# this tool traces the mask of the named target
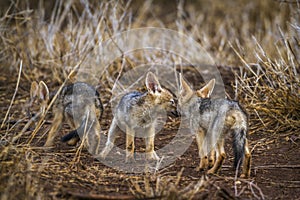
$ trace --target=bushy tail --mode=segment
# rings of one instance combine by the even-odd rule
[[[235,129],[233,132],[233,149],[235,157],[234,162],[234,168],[236,169],[242,165],[243,160],[245,152],[245,148],[246,134],[246,130],[244,129]]]
[[[68,145],[73,139],[75,142],[76,138],[78,141],[83,135],[85,128],[86,125],[90,125],[91,124],[86,124],[86,120],[88,118],[85,116],[83,116],[83,119],[81,121],[80,126],[76,129],[72,131],[71,131],[66,135],[62,137],[61,141],[64,142],[68,142]]]
[[[74,139],[79,140],[79,136],[77,130],[78,129],[71,131],[66,135],[62,137],[61,141],[64,142],[69,142],[69,141]]]

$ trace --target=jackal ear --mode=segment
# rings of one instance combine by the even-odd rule
[[[184,79],[181,73],[179,75],[179,92],[180,96],[184,97],[189,95],[193,94],[193,91],[189,85]]]
[[[39,87],[37,82],[35,81],[34,80],[31,84],[30,95],[31,100],[35,99],[37,96],[39,91]]]
[[[161,86],[157,78],[152,72],[148,72],[146,78],[146,86],[149,92],[152,93],[156,93],[156,92],[160,93],[162,90]]]
[[[215,79],[210,80],[204,87],[203,87],[199,90],[197,90],[197,96],[203,98],[210,98],[211,95],[213,91],[215,84]]]
[[[39,95],[40,99],[44,101],[48,101],[49,99],[49,91],[47,85],[42,81],[40,81],[39,84]]]

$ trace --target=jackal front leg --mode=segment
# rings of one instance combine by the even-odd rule
[[[203,130],[202,129],[200,130],[196,133],[196,140],[198,147],[198,149],[200,160],[199,166],[196,169],[196,171],[202,171],[206,169],[208,165],[208,156],[206,152],[205,154],[205,149],[203,148],[204,146],[204,140],[205,134]]]
[[[212,168],[215,162],[215,149],[212,148],[210,152],[210,154],[208,162],[208,167],[211,168]]]
[[[134,143],[135,132],[131,127],[127,126],[126,127],[126,162],[129,162],[130,160],[134,161],[134,152],[135,148]]]
[[[147,160],[159,160],[159,156],[156,153],[154,149],[155,130],[155,129],[154,125],[150,125],[152,126],[150,127],[146,130],[146,134],[147,134],[145,139],[146,147],[146,156]]]
[[[217,159],[213,167],[209,170],[208,171],[207,173],[209,174],[213,174],[217,173],[220,169],[226,157],[224,146],[224,139],[220,139],[220,140],[216,145],[216,157]]]
[[[63,114],[61,110],[59,109],[58,109],[54,110],[55,115],[54,118],[54,119],[52,123],[52,126],[48,134],[48,136],[45,144],[43,145],[48,147],[52,145],[53,145],[53,140],[54,138],[57,134],[62,125],[63,118]]]
[[[104,148],[100,154],[100,157],[103,159],[105,159],[109,153],[112,149],[113,148],[116,136],[117,122],[116,118],[113,118],[110,128],[109,128],[107,141]]]
[[[91,128],[90,129],[88,133],[87,141],[87,145],[89,152],[93,154],[93,155],[97,155],[99,154],[100,140],[100,125],[98,121],[94,121]],[[97,119],[96,117],[95,119]]]

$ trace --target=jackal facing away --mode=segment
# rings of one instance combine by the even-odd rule
[[[156,77],[152,72],[148,72],[147,74],[145,83],[148,91],[144,93],[136,92],[136,91],[125,94],[121,99],[116,108],[114,115],[108,134],[108,139],[104,148],[100,155],[104,159],[113,147],[116,135],[116,129],[118,125],[125,127],[126,131],[126,162],[130,159],[134,160],[134,152],[135,148],[134,141],[135,134],[138,129],[142,128],[145,137],[146,149],[146,158],[152,160],[158,160],[159,158],[154,149],[155,126],[157,122],[157,116],[160,111],[176,112],[176,106],[175,102],[174,97],[168,90],[162,87]]]
[[[226,134],[232,133],[233,139],[233,147],[235,156],[234,167],[237,168],[243,163],[243,169],[241,177],[250,177],[250,167],[251,155],[248,146],[248,142],[246,137],[248,129],[248,120],[246,114],[238,103],[238,102],[225,99],[210,99],[209,97],[214,87],[214,79],[201,89],[197,91],[193,91],[186,81],[185,81],[180,73],[179,88],[179,94],[178,105],[182,113],[189,118],[190,127],[193,134],[195,134],[199,151],[200,161],[199,169],[203,170],[210,165],[211,169],[208,170],[208,173],[217,173],[221,166],[226,156],[224,148],[224,141]],[[210,152],[210,159],[207,158]],[[216,152],[216,162],[214,158]]]
[[[82,82],[78,82],[63,87],[61,92],[56,100],[53,110],[54,118],[52,126],[49,132],[45,146],[51,146],[54,138],[57,134],[62,125],[63,121],[67,121],[73,130],[66,135],[62,139],[63,142],[66,142],[70,145],[74,145],[80,140],[80,136],[85,139],[85,143],[86,145],[92,153],[98,153],[98,149],[100,144],[100,125],[98,120],[100,120],[103,112],[103,108],[102,103],[100,99],[99,94],[93,87],[86,83]]]

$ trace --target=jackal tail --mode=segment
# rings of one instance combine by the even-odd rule
[[[100,125],[97,118],[96,119],[96,114],[93,112],[88,112],[90,113],[86,113],[86,114],[81,121],[80,126],[76,129],[72,131],[71,131],[61,139],[62,142],[66,142],[69,145],[76,145],[76,144],[80,139],[80,138],[84,139],[86,145],[91,153],[97,153],[98,151],[100,140]]]
[[[233,132],[233,144],[234,158],[235,156],[234,163],[234,167],[235,169],[240,168],[241,164],[242,165],[245,152],[245,148],[246,138],[247,131],[244,129],[235,129]]]
[[[77,129],[72,131],[71,131],[66,135],[62,137],[61,141],[65,143],[68,143],[70,145],[75,145],[79,139],[80,139],[78,134]]]

